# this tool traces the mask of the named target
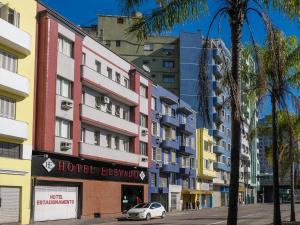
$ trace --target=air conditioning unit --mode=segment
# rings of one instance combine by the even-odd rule
[[[143,162],[147,162],[149,160],[145,157],[142,157],[141,160]]]
[[[156,118],[158,119],[162,117],[162,114],[160,113],[156,113]]]
[[[61,103],[61,108],[65,110],[68,110],[72,108],[73,107],[73,103],[71,101],[63,100]]]
[[[142,130],[142,136],[144,136],[148,135],[148,130]]]
[[[157,137],[156,139],[157,143],[158,143],[162,142],[162,138],[161,137]]]
[[[157,162],[156,165],[156,167],[160,168],[161,166],[162,168],[162,162]]]
[[[110,102],[110,98],[107,96],[101,96],[101,102],[104,104],[109,104]]]
[[[61,150],[65,150],[64,151],[71,149],[72,144],[67,142],[61,142],[60,146]]]

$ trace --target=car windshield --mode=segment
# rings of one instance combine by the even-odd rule
[[[133,208],[148,208],[150,205],[150,203],[141,203],[137,205]]]

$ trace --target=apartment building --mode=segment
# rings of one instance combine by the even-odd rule
[[[201,208],[211,208],[220,205],[221,196],[220,191],[213,191],[213,180],[217,175],[214,169],[214,164],[216,161],[216,155],[213,151],[213,137],[208,134],[208,130],[204,128],[198,128],[197,131],[196,145],[198,166],[197,169],[197,188],[200,192],[197,198],[199,200]]]
[[[168,211],[172,211],[177,210],[193,208],[195,205],[195,189],[196,167],[195,144],[195,113],[190,106],[181,100],[175,95],[158,85],[153,85],[152,98],[151,102],[152,116],[152,163],[149,170],[149,199],[152,201],[158,201],[162,203]]]
[[[40,4],[38,8],[37,20],[38,24],[38,74],[36,95],[35,130],[35,140],[32,164],[33,188],[33,221],[99,217],[117,215],[135,205],[138,198],[142,201],[148,201],[148,158],[151,158],[151,109],[152,82],[144,77],[132,64],[126,61],[90,37],[79,28],[55,12]]]
[[[11,223],[29,224],[30,214],[31,167],[33,118],[34,98],[35,58],[35,46],[36,28],[35,24],[36,6],[36,1],[32,0],[25,1],[11,0],[1,0],[0,3],[0,224]]]
[[[135,34],[127,34],[127,28],[132,25],[135,19],[143,15],[137,11],[132,17],[124,16],[102,15],[98,15],[97,24],[90,26],[82,27],[85,31],[94,36],[98,41],[140,68],[142,68],[151,75],[151,77],[156,83],[179,96],[179,42],[178,37],[172,36],[150,36],[144,41],[138,40]]]
[[[210,117],[210,121],[205,121],[204,118],[200,117],[199,108],[199,89],[198,85],[199,69],[199,63],[203,47],[204,39],[200,31],[194,33],[184,32],[180,32],[180,98],[189,104],[197,112],[196,123],[196,128],[204,128],[208,129],[208,134],[213,137],[214,144],[213,151],[216,155],[216,161],[214,164],[214,169],[216,170],[217,176],[213,181],[214,185],[214,190],[217,192],[221,192],[221,201],[219,206],[225,206],[228,202],[228,195],[229,191],[228,187],[230,178],[230,170],[231,128],[231,112],[230,107],[225,101],[228,97],[229,93],[222,85],[222,80],[226,71],[226,67],[230,62],[230,53],[221,39],[210,39],[208,44],[209,88],[209,104],[208,109]]]

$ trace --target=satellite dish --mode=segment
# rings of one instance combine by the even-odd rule
[[[142,65],[143,70],[149,73],[150,73],[151,70],[150,69],[147,65]]]

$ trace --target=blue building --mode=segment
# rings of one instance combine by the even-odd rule
[[[152,163],[149,170],[149,199],[152,201],[158,201],[162,203],[168,211],[175,210],[180,210],[187,207],[195,207],[196,174],[195,139],[195,113],[190,106],[173,94],[160,86],[153,86],[151,107],[152,109]]]
[[[228,187],[230,175],[230,153],[231,145],[230,141],[231,137],[231,117],[229,104],[225,104],[228,94],[225,88],[222,87],[221,82],[224,77],[224,72],[225,62],[230,63],[231,56],[229,51],[221,39],[209,39],[208,47],[209,59],[208,57],[209,73],[209,106],[210,122],[206,122],[199,114],[198,80],[199,74],[199,65],[204,39],[200,31],[194,33],[184,32],[180,32],[180,98],[191,106],[193,110],[198,111],[196,118],[196,128],[205,128],[209,130],[209,135],[212,135],[214,140],[214,145],[213,150],[217,157],[217,162],[214,163],[214,168],[217,173],[217,177],[213,181],[214,185],[213,202],[213,207],[227,205],[228,199]],[[196,182],[203,182],[200,178]]]

